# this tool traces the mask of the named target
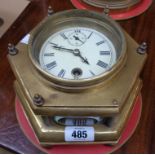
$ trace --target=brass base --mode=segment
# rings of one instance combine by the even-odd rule
[[[115,145],[106,145],[102,144],[92,145],[66,145],[57,145],[53,146],[45,147],[41,145],[40,144],[32,128],[23,108],[21,103],[17,96],[16,98],[15,105],[17,119],[19,123],[20,127],[25,135],[33,145],[34,145],[43,152],[45,153],[52,154],[108,154],[113,152],[117,150],[123,146],[131,137],[136,129],[138,124],[139,124],[142,108],[142,98],[140,94],[139,94],[137,98],[130,116],[124,128],[118,143]]]
[[[15,83],[15,88],[17,95],[19,98],[22,104],[28,118],[34,130],[41,145],[46,146],[50,145],[63,144],[95,144],[99,143],[106,144],[117,144],[121,135],[123,129],[127,121],[134,104],[136,98],[141,88],[142,84],[140,80],[138,80],[135,85],[131,93],[128,98],[124,107],[121,113],[113,117],[111,117],[111,120],[109,124],[96,124],[93,126],[95,130],[95,141],[93,142],[65,142],[64,140],[64,136],[65,126],[59,125],[53,120],[48,120],[51,119],[47,116],[43,117],[39,115],[35,115],[30,106],[27,100],[25,100],[25,97],[17,81]],[[46,124],[45,122],[46,119]]]

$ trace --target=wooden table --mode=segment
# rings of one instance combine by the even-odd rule
[[[47,14],[47,9],[50,4],[55,12],[63,10],[72,9],[73,7],[70,0],[32,0],[31,3],[7,32],[0,40],[0,145],[13,150],[20,153],[42,153],[30,143],[24,135],[20,129],[16,117],[14,107],[14,102],[15,94],[13,88],[13,82],[15,78],[12,72],[6,56],[7,54],[7,44],[10,42],[16,44],[20,41],[20,39],[39,23]],[[141,76],[143,80],[144,84],[142,91],[143,101],[143,110],[141,120],[139,125],[134,134],[126,144],[120,149],[115,153],[155,153],[155,132],[154,134],[155,126],[155,59],[155,0],[151,7],[148,11],[141,15],[135,18],[128,20],[120,22],[124,29],[139,43],[146,41],[149,47],[148,50],[148,59],[144,69]]]

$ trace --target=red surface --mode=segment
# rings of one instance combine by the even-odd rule
[[[29,140],[37,147],[41,150],[46,153],[55,154],[105,154],[110,153],[118,149],[131,137],[135,130],[140,119],[142,107],[142,101],[141,96],[139,96],[136,101],[132,113],[131,111],[131,115],[123,132],[121,136],[120,140],[118,144],[114,146],[108,146],[100,144],[96,145],[65,145],[53,146],[50,148],[44,148],[41,146],[40,146],[38,141],[29,123],[19,100],[17,98],[16,101],[16,112],[17,118],[21,128]]]
[[[139,15],[146,11],[150,6],[152,4],[152,0],[140,0],[142,1],[138,4],[130,8],[120,12],[121,11],[114,11],[113,13],[113,10],[110,14],[110,15],[113,19],[120,20],[128,19]],[[71,1],[76,8],[81,9],[85,9],[97,11],[102,12],[103,10],[104,9],[94,7],[87,4],[83,2],[80,1],[82,0],[71,0]]]

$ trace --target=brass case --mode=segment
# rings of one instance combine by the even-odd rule
[[[47,145],[66,144],[70,144],[70,142],[64,142],[64,130],[65,126],[59,125],[53,121],[50,121],[50,124],[44,122],[44,118],[48,118],[52,116],[92,116],[111,117],[112,121],[108,127],[103,124],[96,124],[93,126],[95,130],[95,142],[74,142],[74,144],[91,144],[98,143],[111,144],[115,144],[118,142],[125,125],[132,110],[135,100],[141,89],[142,83],[139,77],[140,72],[146,60],[147,54],[141,55],[137,53],[138,44],[128,35],[125,33],[126,38],[128,47],[127,52],[127,58],[126,63],[119,73],[109,81],[100,86],[93,89],[88,90],[81,93],[74,93],[65,92],[57,90],[49,85],[39,72],[35,68],[32,64],[28,56],[28,46],[24,44],[18,44],[17,49],[18,47],[19,52],[17,55],[13,56],[8,55],[9,61],[16,77],[15,88],[17,94],[20,100],[32,127],[40,143],[45,146]],[[33,96],[36,94],[42,94],[45,102],[42,106],[36,106],[33,101]]]

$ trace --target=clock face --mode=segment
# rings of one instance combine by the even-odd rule
[[[112,68],[113,66],[116,62],[116,51],[114,46],[111,40],[102,33],[90,28],[82,27],[74,27],[70,28],[64,29],[53,34],[44,42],[41,48],[40,54],[39,57],[40,64],[42,69],[54,77],[69,80],[77,80],[90,79],[103,74]]]

